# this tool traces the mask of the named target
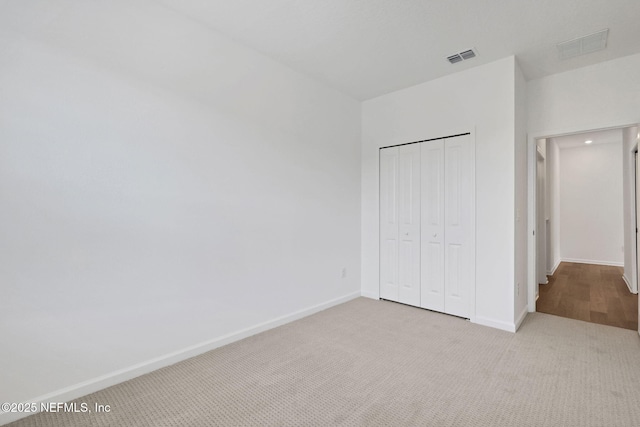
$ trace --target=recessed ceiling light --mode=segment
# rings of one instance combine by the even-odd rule
[[[585,144],[590,144],[594,141],[590,140],[587,140],[586,139]]]

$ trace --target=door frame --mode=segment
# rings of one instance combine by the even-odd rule
[[[595,132],[605,130],[618,129],[622,129],[630,127],[639,126],[638,123],[621,123],[603,127],[588,129],[575,128],[551,131],[543,131],[527,133],[527,147],[528,187],[527,226],[528,239],[527,250],[527,294],[528,300],[527,304],[529,312],[536,312],[536,291],[537,273],[536,268],[537,246],[535,232],[536,234],[537,205],[536,201],[537,189],[536,177],[537,157],[536,141],[542,139],[555,138],[585,132]],[[638,271],[636,271],[636,277],[640,276]]]
[[[539,285],[548,283],[547,276],[547,262],[548,256],[547,247],[548,243],[546,238],[547,232],[546,216],[547,208],[547,196],[548,184],[546,176],[541,180],[538,174],[539,170],[538,167],[541,161],[546,175],[547,159],[546,155],[542,153],[536,140],[536,228],[542,224],[542,229],[536,229],[536,282],[536,300],[539,296]],[[538,187],[538,183],[543,182],[544,191],[541,195]],[[538,257],[542,252],[545,261],[538,260]],[[545,246],[541,249],[538,244],[543,241],[541,246]],[[542,206],[537,205],[542,199]],[[547,140],[544,138],[544,144],[547,145]],[[543,216],[541,221],[539,216]],[[540,280],[544,277],[544,282]],[[546,146],[545,151],[546,154]]]

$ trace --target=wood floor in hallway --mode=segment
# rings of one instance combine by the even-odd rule
[[[634,330],[638,330],[638,296],[630,293],[622,277],[623,271],[622,267],[562,262],[553,276],[549,276],[549,284],[539,285],[539,296],[536,306],[536,311],[569,318]]]

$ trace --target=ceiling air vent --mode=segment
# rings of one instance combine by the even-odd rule
[[[559,53],[560,59],[567,59],[594,52],[605,49],[606,48],[608,33],[608,28],[588,35],[574,39],[559,43],[557,46]]]
[[[460,53],[459,55],[465,60],[467,60],[475,57],[476,55],[474,51],[470,49]]]
[[[473,49],[469,49],[458,53],[457,53],[447,57],[447,60],[452,64],[453,64],[476,57],[476,53]]]
[[[455,54],[455,55],[450,56],[447,58],[450,63],[452,64],[463,61],[463,59],[459,54]]]

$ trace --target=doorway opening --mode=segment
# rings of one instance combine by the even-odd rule
[[[618,128],[534,138],[530,140],[530,169],[529,202],[530,228],[529,311],[537,311],[597,323],[638,330],[638,265],[636,211],[636,168],[635,152],[638,144],[638,126],[627,126]]]

